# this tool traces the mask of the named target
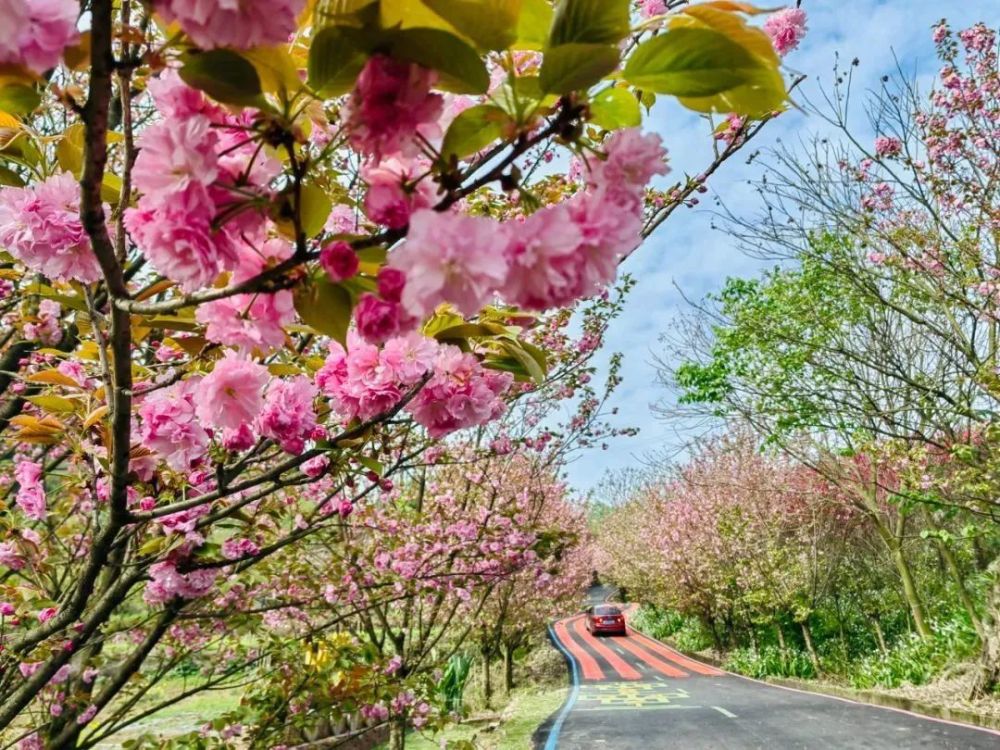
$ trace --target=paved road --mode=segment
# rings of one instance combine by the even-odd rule
[[[894,750],[920,748],[939,750],[1000,750],[1000,733],[932,720],[905,713],[777,687],[738,677],[688,658],[670,648],[629,629],[628,637],[592,637],[585,629],[582,614],[553,623],[554,638],[569,660],[575,685],[566,704],[537,732],[536,747],[540,750],[765,750],[825,749]],[[593,599],[601,602],[609,590],[593,590]]]

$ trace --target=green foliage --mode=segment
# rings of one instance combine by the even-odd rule
[[[609,130],[627,127],[635,127],[641,124],[641,113],[639,101],[634,94],[625,88],[611,87],[600,92],[592,98],[589,105],[591,121],[603,128]]]
[[[441,696],[448,712],[462,713],[464,691],[470,672],[472,660],[464,654],[456,654],[451,657],[437,686],[437,692]]]
[[[453,158],[460,159],[475,153],[488,146],[495,140],[503,136],[505,130],[513,126],[513,122],[510,116],[498,106],[490,104],[480,104],[464,110],[452,121],[445,135],[441,149],[442,157],[447,161]]]
[[[804,679],[816,677],[815,669],[809,656],[806,652],[796,649],[785,649],[772,645],[767,645],[759,649],[747,648],[738,648],[728,653],[723,667],[727,670],[758,679],[771,676]]]
[[[562,0],[556,8],[540,74],[540,83],[544,91],[557,94],[586,89],[614,70],[621,58],[617,44],[629,32],[629,3],[625,0]]]
[[[890,647],[887,654],[875,653],[850,666],[848,677],[852,686],[858,688],[893,688],[904,684],[921,685],[931,680],[947,666],[972,656],[978,645],[978,639],[974,630],[965,617],[957,617],[951,620],[934,624],[934,636],[929,639],[922,639],[913,634],[906,635]]]
[[[223,103],[267,107],[261,96],[263,91],[259,74],[251,62],[237,53],[226,49],[217,49],[208,51],[187,54],[184,58],[184,65],[180,72],[180,77],[189,85],[203,91],[216,100]]]

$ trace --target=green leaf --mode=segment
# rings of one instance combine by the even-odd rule
[[[324,276],[315,279],[310,283],[297,288],[294,297],[294,305],[302,320],[314,329],[335,339],[342,344],[346,344],[346,336],[351,317],[352,307],[351,295],[343,286],[333,283]]]
[[[14,171],[0,164],[0,185],[19,187],[25,184],[21,177]]]
[[[425,4],[454,27],[459,32],[470,39],[483,49],[502,50],[509,48],[517,38],[518,23],[523,0],[424,0]]]
[[[396,59],[417,63],[438,72],[440,79],[438,86],[453,93],[482,94],[489,89],[490,77],[485,62],[473,48],[453,34],[437,29],[414,28],[397,32],[390,37],[389,54]]]
[[[626,0],[561,0],[556,7],[549,43],[552,47],[572,43],[603,44],[617,44],[630,30],[630,3]]]
[[[745,82],[750,74],[761,67],[761,63],[750,53],[720,33],[708,29],[680,28],[665,33],[641,44],[629,59],[625,67],[624,76],[633,85],[659,93],[681,96],[710,96],[730,89]]]
[[[376,459],[368,456],[359,455],[355,457],[360,464],[380,476],[384,473],[384,465]]]
[[[55,414],[64,413],[70,413],[76,410],[76,403],[69,399],[53,394],[44,394],[46,395],[30,396],[26,399],[47,412]]]
[[[516,47],[522,49],[541,50],[547,42],[554,15],[552,7],[548,0],[522,0],[521,12],[518,22]]]
[[[540,365],[536,358],[522,347],[519,342],[504,340],[500,340],[500,343],[507,352],[522,365],[532,380],[539,384],[545,381],[545,371]]]
[[[188,85],[203,91],[218,102],[250,106],[265,106],[260,79],[256,69],[247,59],[228,49],[217,49],[208,51],[188,54],[183,57],[185,63],[179,75]]]
[[[679,97],[684,105],[699,111],[735,112],[739,114],[756,115],[779,109],[785,98],[785,87],[779,71],[762,58],[715,29],[683,27],[673,29],[640,45],[625,64],[624,77],[630,83],[640,88]]]
[[[306,184],[301,187],[301,206],[299,214],[302,230],[306,237],[312,237],[320,233],[323,229],[332,209],[332,202],[325,190],[314,184]]]
[[[612,87],[598,93],[590,100],[590,120],[605,130],[612,130],[629,127],[636,127],[640,125],[642,119],[639,101],[632,92],[624,88]]]
[[[448,162],[452,156],[459,159],[480,151],[504,135],[505,130],[515,125],[509,115],[496,105],[481,104],[462,111],[453,121],[446,132],[441,149],[442,156]]]
[[[308,84],[319,94],[324,97],[333,97],[345,93],[351,89],[367,58],[366,52],[355,44],[354,35],[339,27],[329,27],[320,31],[313,40],[309,50],[308,67]]]
[[[548,49],[545,53],[540,75],[540,83],[543,90],[550,93],[561,94],[589,88],[615,69],[619,61],[619,52],[616,46],[601,44],[582,44],[571,43]]]
[[[27,114],[33,111],[41,102],[41,96],[36,87],[18,83],[0,86],[0,110],[14,114]]]

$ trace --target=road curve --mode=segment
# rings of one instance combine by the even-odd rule
[[[895,750],[917,748],[940,750],[999,750],[1000,733],[830,697],[773,686],[734,675],[692,659],[629,628],[627,637],[593,637],[586,631],[582,614],[553,623],[550,635],[569,663],[573,685],[567,702],[534,735],[537,750],[735,750],[766,749]]]

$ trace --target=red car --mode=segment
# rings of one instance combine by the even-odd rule
[[[627,635],[624,613],[618,607],[611,605],[598,605],[590,608],[586,611],[586,628],[593,635],[609,634],[614,635]]]

